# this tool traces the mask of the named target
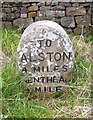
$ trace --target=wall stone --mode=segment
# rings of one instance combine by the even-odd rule
[[[82,6],[78,7],[67,7],[67,8],[66,12],[67,16],[72,16],[85,15],[86,13],[86,9]]]
[[[28,11],[34,12],[38,10],[38,6],[34,5],[29,7],[28,6]]]
[[[86,31],[90,32],[90,25],[93,24],[92,5],[90,1],[91,0],[77,0],[77,2],[74,0],[62,0],[62,2],[59,0],[44,0],[41,2],[38,0],[36,2],[31,0],[24,0],[22,1],[20,0],[20,2],[12,0],[8,2],[5,0],[4,1],[6,2],[2,2],[2,3],[0,7],[1,8],[3,9],[0,12],[0,18],[2,18],[2,23],[4,27],[13,26],[11,27],[16,27],[24,29],[31,23],[36,21],[43,20],[49,20],[57,22],[59,24],[67,30],[65,31],[74,31],[74,32],[78,30],[80,33],[81,29],[81,26],[84,25],[85,32]]]
[[[70,28],[75,28],[75,24],[74,17],[65,17],[61,18],[61,24],[63,27]]]
[[[14,26],[19,28],[22,29],[23,29],[29,26],[33,21],[33,19],[31,18],[23,19],[25,18],[18,18],[20,19],[15,19],[13,22],[13,24]]]
[[[75,17],[77,25],[83,25],[87,27],[88,27],[91,22],[91,17],[88,15],[84,16],[79,16]]]

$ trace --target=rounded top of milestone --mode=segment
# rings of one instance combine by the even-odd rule
[[[71,75],[73,68],[74,64],[73,61],[74,57],[74,53],[72,47],[71,42],[68,36],[63,28],[58,24],[54,22],[46,20],[41,21],[35,22],[28,26],[25,30],[21,37],[17,50],[17,55],[18,65],[20,72],[24,73],[23,74],[28,76],[26,80],[26,82],[33,86],[34,85],[35,90],[42,92],[42,91],[46,92],[46,91],[50,92],[59,90],[58,86],[62,86],[62,84],[71,80]],[[37,88],[37,86],[40,87],[41,85],[41,88]],[[47,89],[46,87],[47,85]]]

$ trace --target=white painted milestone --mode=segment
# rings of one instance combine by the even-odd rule
[[[27,27],[22,35],[20,42],[17,49],[17,55],[18,65],[20,72],[24,74],[26,76],[25,83],[26,81],[27,85],[30,85],[33,90],[37,92],[52,92],[59,91],[62,89],[62,85],[67,82],[71,81],[72,77],[71,75],[73,70],[74,64],[74,53],[72,47],[71,42],[68,36],[65,31],[61,26],[54,22],[46,20],[42,20],[44,21],[39,21],[31,24],[31,25]]]

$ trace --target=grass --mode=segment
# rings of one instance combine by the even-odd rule
[[[34,93],[30,93],[25,87],[24,82],[24,76],[21,76],[18,70],[18,68],[16,60],[16,50],[21,36],[21,32],[18,30],[9,28],[7,29],[3,28],[5,29],[2,29],[2,50],[6,56],[7,62],[4,66],[2,70],[2,111],[1,118],[61,118],[84,118],[89,117],[91,113],[91,109],[90,111],[91,105],[90,98],[93,98],[93,94],[91,97],[91,78],[90,74],[91,68],[91,56],[90,52],[91,48],[91,43],[93,39],[93,38],[92,34],[85,34],[83,37],[79,35],[71,34],[69,36],[71,39],[75,53],[75,68],[73,72],[73,80],[64,86],[64,90],[60,92],[54,93],[48,96],[46,94],[38,95]]]

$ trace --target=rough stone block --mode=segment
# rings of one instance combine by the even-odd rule
[[[16,12],[17,13],[8,13],[7,16],[7,20],[11,20],[10,21],[15,19],[18,18],[19,18],[20,14]]]
[[[14,3],[10,2],[12,5],[12,6],[17,7],[22,7],[22,3],[24,2],[20,2],[16,1],[17,2],[12,2]]]
[[[40,17],[44,17],[45,19],[45,13],[47,12],[43,11],[37,11],[37,16]]]
[[[6,13],[0,12],[0,19],[5,20],[6,20],[7,16]]]
[[[56,12],[51,10],[47,10],[46,13],[46,17],[51,17],[51,18],[56,16]]]
[[[82,26],[78,26],[78,27],[74,29],[74,33],[79,34],[81,34],[82,28]],[[83,32],[84,34],[90,32],[90,28],[85,26],[83,28]]]
[[[74,17],[65,17],[61,18],[61,25],[64,27],[71,28],[75,28],[75,24]]]
[[[3,5],[1,4],[3,3],[0,3],[0,7],[1,9]]]
[[[45,6],[46,2],[44,1],[39,1],[41,2],[37,3],[37,6],[41,7],[39,6]],[[51,1],[46,1],[49,2]]]
[[[71,0],[71,2],[86,2],[86,0],[76,0],[78,1],[74,0]]]
[[[41,16],[41,17],[36,16],[38,17],[35,17],[35,21],[38,21],[45,20],[47,19]]]
[[[93,0],[86,0],[86,2],[91,2],[92,4]]]
[[[90,11],[92,16],[93,16],[93,2],[90,7]]]
[[[51,10],[52,7],[50,6],[41,6],[40,9],[42,11]]]
[[[58,2],[57,1],[53,1],[51,4],[51,6],[57,6],[58,4]]]
[[[28,7],[28,11],[33,12],[37,11],[38,10],[38,6],[35,5],[33,6]]]
[[[91,5],[91,3],[82,3],[84,4],[80,3],[80,6],[82,6],[86,7]]]
[[[66,10],[66,15],[68,16],[72,16],[85,15],[86,13],[86,9],[82,6],[78,7],[67,7]]]
[[[31,5],[32,6],[36,6],[37,4],[32,2]]]
[[[64,17],[65,15],[65,11],[56,11],[56,16],[54,17]]]
[[[89,25],[90,23],[91,25],[91,16],[87,15],[85,16],[79,16],[75,17],[76,22],[77,26],[83,26],[81,25],[88,27]]]
[[[51,2],[46,1],[45,5],[47,6],[51,5]]]
[[[3,3],[2,6],[2,7],[6,7],[7,9],[8,5],[7,3]]]
[[[5,21],[5,23],[3,20],[2,25],[4,27],[12,27],[12,23],[10,22]]]
[[[93,15],[92,17],[92,26],[93,24]]]
[[[25,7],[29,7],[30,5],[30,3],[23,3],[22,6]]]
[[[73,5],[71,6],[75,7],[79,7],[79,3],[73,3]]]
[[[12,7],[12,12],[20,12],[20,8],[18,7]]]
[[[21,14],[21,18],[27,18],[27,14]]]
[[[21,14],[26,14],[27,12],[27,7],[25,6],[21,8]]]
[[[60,2],[59,5],[69,7],[72,5],[68,2]]]
[[[52,21],[57,22],[55,23],[61,24],[61,20],[58,18],[53,18]]]
[[[57,2],[55,1],[60,2],[70,2],[72,0],[51,0],[53,1]]]
[[[29,13],[28,14],[28,18],[36,17],[36,12],[31,12]]]
[[[10,13],[11,11],[11,9],[9,8],[2,8],[2,12],[6,13]]]
[[[13,22],[13,24],[14,26],[19,28],[22,29],[23,29],[30,25],[33,21],[33,19],[31,18],[23,19],[25,18],[18,18],[20,19],[15,19]]]
[[[66,8],[64,6],[58,5],[50,8],[52,9],[50,10],[64,10]]]

